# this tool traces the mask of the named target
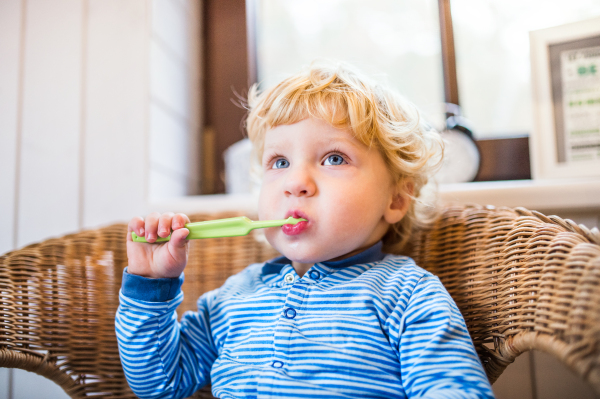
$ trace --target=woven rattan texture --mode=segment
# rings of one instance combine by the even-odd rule
[[[491,381],[495,381],[504,369],[522,352],[531,349],[539,349],[555,355],[600,392],[600,235],[558,218],[552,218],[524,209],[498,209],[469,206],[448,208],[432,226],[415,235],[410,253],[420,265],[438,275],[461,309],[476,347]],[[114,330],[114,315],[117,307],[122,271],[126,264],[125,224],[73,234],[26,247],[0,256],[0,367],[13,367],[35,372],[56,382],[75,398],[97,395],[124,398],[134,397],[125,381],[119,359]],[[226,278],[250,264],[274,257],[278,253],[251,235],[242,237],[192,241],[184,286],[185,298],[177,312],[195,309],[195,302],[200,294],[220,286]],[[191,216],[192,221],[238,216],[232,213]],[[208,387],[193,396],[199,398],[212,398]]]
[[[496,209],[472,206],[465,208],[459,207],[447,209],[431,228],[414,238],[411,255],[417,263],[439,277],[457,304],[466,321],[470,333],[491,382],[495,381],[507,366],[521,353],[527,350],[538,349],[553,354],[584,379],[591,383],[596,391],[600,394],[600,244],[600,236],[597,229],[593,232],[557,217],[549,218],[539,213],[520,208],[514,209]]]

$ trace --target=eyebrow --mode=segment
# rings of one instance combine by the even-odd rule
[[[323,145],[330,145],[335,144],[341,142],[345,142],[350,145],[354,146],[358,145],[357,144],[345,135],[340,135],[332,138],[325,139],[324,140],[319,142]],[[271,149],[276,149],[280,147],[284,147],[284,149],[287,145],[280,142],[277,142],[268,147]],[[262,148],[265,149],[267,148],[266,145]]]
[[[344,135],[340,136],[337,136],[333,138],[331,138],[325,141],[325,144],[329,144],[336,143],[342,141],[349,143],[347,144],[355,145],[355,144],[352,140],[348,138]]]

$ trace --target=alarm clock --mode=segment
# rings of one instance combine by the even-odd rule
[[[469,122],[458,113],[455,108],[455,112],[448,112],[446,120],[446,128],[442,131],[441,136],[445,144],[444,151],[444,156],[441,167],[435,177],[438,183],[443,184],[469,182],[474,180],[480,168],[480,151],[474,139],[472,131],[469,127]]]

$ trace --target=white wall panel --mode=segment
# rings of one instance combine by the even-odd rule
[[[151,163],[161,164],[164,169],[167,169],[182,176],[187,176],[189,173],[189,154],[187,150],[190,144],[191,136],[189,130],[189,126],[180,119],[175,117],[156,104],[150,105],[150,159]]]
[[[154,1],[155,8],[167,18],[152,36],[150,14],[152,0],[0,0],[0,209],[0,229],[17,237],[19,246],[77,230],[126,220],[147,210],[148,191],[153,190],[159,198],[186,196],[192,184],[190,166],[197,155],[199,127],[199,0]],[[13,399],[34,397],[55,398],[67,397],[59,387],[44,378],[16,369],[12,379]],[[0,369],[0,398],[7,397],[11,379],[9,370]],[[158,163],[149,161],[150,125],[157,136],[154,151]],[[7,234],[0,234],[0,253],[12,248],[14,240]],[[156,101],[151,101],[150,67],[155,66],[155,85]],[[153,65],[150,59],[151,42],[158,48]],[[18,210],[17,228],[13,230],[13,208]],[[21,29],[21,8],[25,13],[25,26]],[[17,152],[17,138],[21,139],[21,153]],[[16,163],[20,156],[20,173],[16,173]],[[148,185],[151,169],[154,184]],[[154,110],[151,118],[150,103]]]
[[[68,399],[70,398],[60,386],[48,379],[32,372],[28,372],[20,369],[14,369],[13,379],[14,385],[13,397],[8,399],[43,399]]]
[[[185,196],[187,191],[187,182],[185,178],[160,169],[160,166],[152,166],[150,173],[150,188],[149,195],[154,201]],[[175,211],[173,208],[171,211]]]
[[[201,2],[197,0],[152,0],[152,36],[150,52],[150,90],[151,96],[150,119],[150,164],[151,172],[149,186],[150,200],[172,196],[174,193],[162,192],[170,178],[178,189],[180,184],[186,184],[185,194],[198,194],[200,186],[199,154],[200,150],[199,138],[200,130],[200,70],[201,32],[200,18]],[[151,181],[155,176],[159,181]]]
[[[9,396],[9,390],[11,374],[11,370],[7,368],[0,368],[0,398],[5,398],[10,399]]]
[[[152,5],[153,9],[152,18],[153,35],[159,39],[176,57],[188,66],[190,65],[190,55],[189,51],[190,43],[193,39],[189,34],[189,26],[190,22],[188,18],[189,11],[185,5],[179,0],[153,0]]]
[[[177,58],[172,56],[159,42],[153,40],[151,44],[150,57],[150,64],[151,76],[150,80],[151,94],[152,99],[157,101],[172,110],[178,116],[184,118],[187,123],[189,119],[191,98],[190,88],[189,71],[186,65]]]
[[[22,0],[1,0],[0,5],[0,152],[0,232],[0,254],[13,249],[14,245],[15,191],[16,173],[18,125],[17,120],[18,116],[19,64],[21,25],[21,16]],[[2,397],[4,388],[0,388],[0,397]]]
[[[89,5],[87,68],[84,180],[84,227],[90,227],[107,224],[114,221],[125,221],[141,212],[145,207],[146,196],[147,162],[148,72],[148,45],[150,36],[147,3],[143,0],[90,0]]]
[[[60,235],[78,230],[79,188],[79,159],[82,39],[82,0],[28,0],[26,10],[24,67],[22,125],[22,141],[19,178],[17,244],[20,246],[56,235]]]

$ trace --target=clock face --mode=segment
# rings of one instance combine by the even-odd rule
[[[441,133],[442,138],[445,144],[444,157],[441,167],[435,177],[438,183],[442,184],[453,183],[459,183],[473,181],[479,169],[480,161],[479,151],[474,141],[463,132],[456,130],[447,130]]]

